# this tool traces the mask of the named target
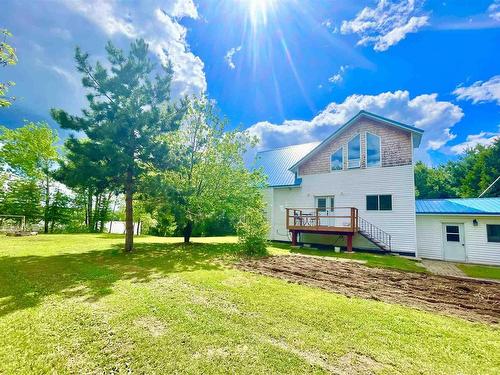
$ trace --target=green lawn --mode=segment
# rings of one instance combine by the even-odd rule
[[[500,280],[500,266],[489,266],[469,264],[457,264],[458,268],[460,268],[467,276],[480,278],[487,279],[496,279]]]
[[[41,235],[36,237],[14,238],[0,237],[0,373],[239,373],[355,373],[500,374],[500,334],[497,326],[471,322],[371,300],[352,298],[238,270],[230,265],[240,257],[234,238],[207,239],[185,247],[175,239],[144,237],[137,240],[137,251],[125,256],[119,249],[123,239],[119,236],[97,235]]]
[[[385,255],[359,252],[347,253],[344,252],[336,253],[332,250],[325,250],[313,248],[292,248],[289,244],[283,243],[271,243],[271,253],[276,255],[293,253],[309,255],[342,258],[363,261],[365,265],[369,267],[388,268],[406,271],[426,273],[428,272],[420,263],[419,261],[394,255]]]

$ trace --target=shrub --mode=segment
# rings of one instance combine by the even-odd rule
[[[263,211],[258,208],[249,208],[245,213],[245,214],[239,222],[237,226],[237,232],[240,244],[242,245],[245,254],[252,256],[259,255],[267,255],[267,237],[269,226]]]

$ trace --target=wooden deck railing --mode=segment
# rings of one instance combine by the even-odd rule
[[[327,231],[356,232],[358,228],[358,212],[357,208],[351,207],[336,207],[333,209],[305,208],[286,208],[286,224],[287,230]]]

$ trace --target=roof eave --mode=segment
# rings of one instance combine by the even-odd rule
[[[500,212],[449,212],[416,212],[416,215],[446,215],[465,216],[500,216]]]

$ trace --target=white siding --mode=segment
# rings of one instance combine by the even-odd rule
[[[477,216],[441,215],[417,215],[417,256],[424,258],[437,259],[443,259],[443,236],[442,223],[464,223],[464,228],[466,255],[466,261],[472,263],[500,265],[500,243],[487,242],[486,224],[495,224],[500,225],[500,217]],[[475,218],[478,222],[478,226],[472,225]]]
[[[266,203],[266,210],[265,208],[266,217],[268,221],[269,225],[269,229],[268,238],[272,239],[273,228],[274,224],[273,217],[273,188],[265,188],[263,192],[263,198]]]
[[[273,198],[268,200],[272,207],[273,225],[271,239],[289,241],[289,236],[285,224],[285,208],[302,207],[314,207],[315,203],[314,196],[335,195],[335,207],[356,207],[359,211],[359,216],[377,226],[392,236],[393,251],[414,253],[416,249],[416,233],[414,188],[413,165],[405,166],[371,168],[340,171],[328,173],[303,176],[301,186],[297,188],[273,188]],[[366,195],[391,193],[393,211],[366,211]],[[355,235],[353,246],[360,248],[376,247],[359,235]],[[332,236],[323,240],[333,244],[334,239]]]

